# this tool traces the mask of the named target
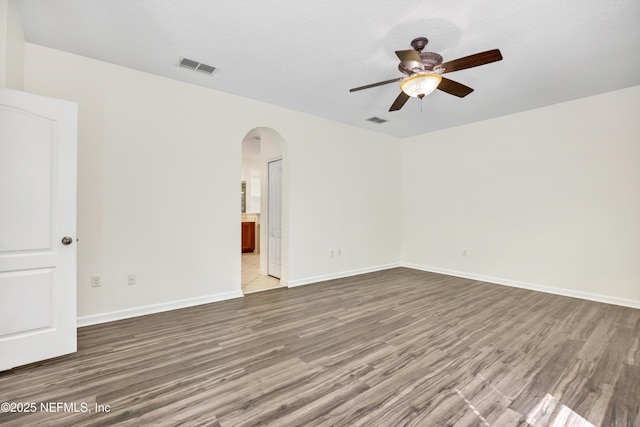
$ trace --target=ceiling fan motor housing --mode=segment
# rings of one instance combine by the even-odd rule
[[[426,71],[439,72],[435,67],[443,63],[443,57],[437,53],[431,52],[419,52],[419,55],[424,65],[424,70],[409,69],[409,68],[405,66],[403,62],[400,62],[398,68],[400,72],[407,75],[411,75],[417,72],[422,72]]]

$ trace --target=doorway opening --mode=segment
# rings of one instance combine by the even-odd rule
[[[241,228],[242,232],[241,287],[243,294],[257,292],[285,287],[287,283],[288,271],[288,247],[287,243],[288,219],[287,211],[288,201],[288,183],[286,177],[286,145],[280,134],[269,128],[254,128],[242,139],[241,196]]]

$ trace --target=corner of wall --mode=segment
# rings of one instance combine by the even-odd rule
[[[24,58],[25,40],[17,4],[15,0],[0,0],[0,87],[4,87],[17,90],[24,90]]]

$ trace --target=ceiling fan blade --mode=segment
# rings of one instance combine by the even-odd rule
[[[442,80],[438,86],[437,89],[458,97],[464,97],[474,91],[474,89],[452,80],[442,77]]]
[[[392,111],[396,111],[401,109],[410,97],[410,96],[403,92],[401,92],[392,105],[389,110],[390,112]]]
[[[417,51],[413,49],[398,51],[395,52],[398,57],[408,70],[413,70],[417,68],[420,70],[424,71],[424,64],[420,56]]]
[[[502,60],[503,58],[499,49],[494,49],[464,57],[454,60],[446,62],[437,66],[445,69],[444,73],[447,73],[462,70],[486,64],[497,61]]]
[[[353,92],[365,89],[371,88],[388,84],[400,81],[404,79],[401,77],[397,78],[380,82],[367,85],[350,89],[349,92]]]

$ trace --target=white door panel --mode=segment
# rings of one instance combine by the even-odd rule
[[[0,371],[22,365],[76,351],[76,177],[77,109],[75,104],[22,92],[0,89]],[[66,236],[71,238],[71,244],[63,244],[61,239]]]
[[[268,163],[268,196],[267,200],[268,206],[268,274],[275,277],[280,278],[281,274],[282,212],[282,159]]]
[[[27,250],[49,249],[51,245],[50,221],[51,217],[52,150],[51,143],[51,136],[55,123],[36,115],[4,106],[0,106],[0,134],[4,142],[0,146],[0,169],[2,176],[0,183],[0,198],[2,205],[0,212],[0,252]]]
[[[50,304],[51,298],[51,289],[53,268],[38,269],[6,272],[0,273],[0,289],[2,289],[2,298],[0,302],[0,336],[36,330],[49,327],[52,323],[52,308]],[[21,310],[16,311],[11,308],[20,306]]]

